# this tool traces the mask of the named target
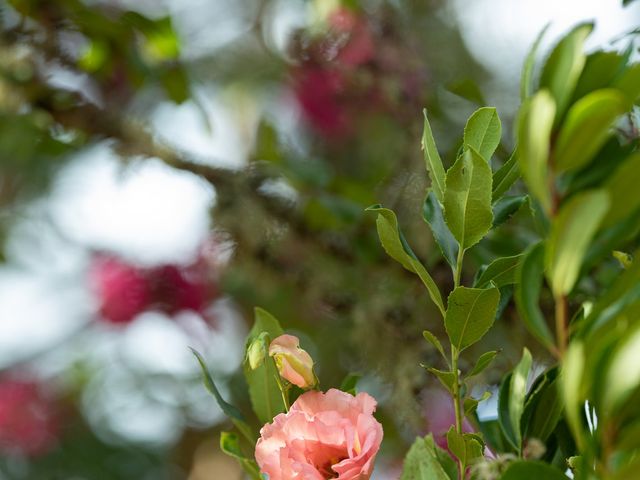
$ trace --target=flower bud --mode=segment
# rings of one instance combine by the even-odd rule
[[[266,333],[263,333],[252,341],[251,343],[247,348],[246,354],[248,363],[251,370],[255,370],[263,364],[267,354],[265,341]]]
[[[298,338],[294,336],[285,334],[278,337],[272,341],[269,347],[269,355],[274,358],[280,376],[291,383],[303,389],[308,389],[312,388],[316,385],[317,381],[313,368],[313,361],[310,355],[304,350],[300,348]]]

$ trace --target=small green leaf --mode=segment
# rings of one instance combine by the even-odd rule
[[[443,358],[447,359],[447,356],[445,354],[442,344],[434,334],[427,330],[423,330],[423,337],[436,348]]]
[[[494,107],[482,107],[473,113],[468,120],[464,130],[463,142],[466,147],[471,147],[483,157],[488,163],[491,157],[500,143],[502,130],[501,123],[496,110]]]
[[[472,149],[465,151],[448,171],[446,177],[446,187],[444,203],[445,219],[449,229],[460,245],[465,250],[479,242],[491,228],[493,217],[491,205],[492,179],[491,170],[486,161]]]
[[[520,460],[510,464],[509,466],[500,478],[500,480],[567,480],[567,478],[562,471],[548,464],[538,461],[524,461]]]
[[[533,73],[535,65],[537,53],[539,49],[542,40],[550,25],[548,23],[539,33],[530,50],[525,60],[521,77],[520,94],[522,103],[533,94]]]
[[[493,175],[493,182],[492,201],[494,203],[502,197],[511,187],[520,176],[520,170],[518,160],[517,149],[515,149],[510,157]]]
[[[433,368],[423,364],[421,366],[438,378],[442,385],[451,393],[455,390],[453,388],[455,384],[455,376],[453,372],[444,371]]]
[[[221,451],[237,460],[252,480],[261,480],[259,469],[255,461],[247,457],[242,451],[240,447],[240,442],[238,437],[235,433],[227,432],[221,432],[220,437],[220,447]]]
[[[446,435],[448,448],[452,453],[466,465],[469,465],[475,458],[482,457],[484,448],[483,444],[479,441],[477,436],[472,434],[460,434],[455,431],[455,426],[451,426]]]
[[[344,379],[341,384],[340,390],[344,392],[349,393],[355,396],[357,393],[357,385],[362,376],[361,374],[353,373],[349,373]]]
[[[553,98],[547,90],[542,90],[526,101],[521,108],[518,119],[518,160],[523,178],[533,196],[537,199],[546,211],[550,211],[551,203],[547,177],[550,145],[550,140],[556,108]]]
[[[607,192],[603,190],[592,190],[583,192],[572,197],[563,205],[553,222],[545,251],[545,269],[554,297],[558,298],[569,293],[577,281],[582,264],[583,258],[592,239],[609,207],[609,198]]]
[[[573,95],[574,90],[584,66],[586,59],[584,48],[585,41],[593,29],[593,24],[585,23],[576,27],[559,42],[552,52],[543,69],[540,81],[540,89],[548,89],[555,100],[557,106],[556,115],[557,122],[561,119]]]
[[[430,227],[437,244],[443,256],[453,269],[456,265],[459,246],[457,242],[451,233],[445,222],[441,206],[436,197],[433,191],[429,191],[423,205],[423,217],[425,221]]]
[[[479,374],[485,370],[491,363],[498,353],[498,351],[490,351],[484,353],[479,357],[471,371],[465,377],[469,378]]]
[[[629,216],[640,207],[640,190],[637,185],[640,185],[640,154],[636,153],[628,157],[614,172],[605,183],[605,187],[609,195],[610,203],[609,211],[602,223],[602,228],[606,228]]]
[[[528,195],[518,195],[516,196],[506,196],[501,198],[494,204],[493,211],[494,219],[493,224],[493,228],[496,228],[506,222],[512,216],[519,211],[521,207],[529,201]]]
[[[446,89],[452,93],[477,105],[484,105],[487,103],[477,83],[469,78],[465,78],[452,84],[447,85]]]
[[[247,381],[251,401],[254,411],[262,424],[271,422],[276,415],[285,411],[285,406],[276,379],[278,373],[272,361],[265,362],[252,371],[246,358],[243,365],[244,374]],[[247,348],[265,331],[272,340],[284,333],[277,319],[261,308],[255,308],[255,323],[248,336],[246,342]]]
[[[553,348],[554,344],[554,338],[547,324],[544,316],[538,304],[543,277],[543,268],[544,248],[541,242],[529,248],[525,253],[516,274],[516,280],[515,299],[519,314],[525,325],[533,336],[537,338],[543,345],[549,349]]]
[[[423,265],[419,262],[402,236],[399,230],[397,219],[395,213],[378,205],[373,205],[366,210],[378,213],[376,222],[378,234],[382,245],[388,255],[400,263],[406,269],[418,275],[426,287],[431,298],[444,317],[445,310],[441,295],[438,287]]]
[[[636,103],[640,95],[640,62],[632,65],[621,75],[614,81],[613,86],[624,94],[630,103]]]
[[[417,438],[404,459],[403,470],[400,480],[450,480],[450,478],[443,468],[439,460],[435,444],[431,435],[429,435],[424,438]]]
[[[450,295],[448,299],[448,306],[445,317],[445,326],[451,342],[457,350],[461,351],[480,340],[493,324],[500,297],[499,290],[494,287],[486,289],[481,289],[462,287],[457,287]]]
[[[432,189],[440,203],[444,202],[445,180],[445,171],[436,145],[428,118],[426,109],[423,110],[424,120],[424,126],[422,140],[422,146],[426,167],[430,177]]]
[[[524,411],[524,404],[527,391],[527,380],[532,364],[532,358],[528,349],[524,348],[523,355],[519,363],[514,369],[510,380],[509,391],[509,419],[519,450],[522,445],[522,435],[520,422]]]
[[[519,446],[509,415],[510,391],[511,380],[513,375],[510,371],[502,380],[499,388],[498,407],[498,422],[505,439],[514,450],[519,450]]]
[[[487,400],[492,396],[491,392],[487,390],[483,394],[479,399],[474,398],[470,397],[464,399],[463,404],[464,416],[470,416],[474,415],[477,408],[478,404]]]
[[[475,287],[480,288],[486,287],[489,283],[493,282],[497,288],[516,283],[516,273],[523,259],[523,254],[514,256],[499,258],[495,260],[485,269],[476,282]]]
[[[613,89],[601,89],[586,95],[571,107],[560,131],[555,151],[555,169],[560,172],[575,170],[587,165],[605,143],[612,133],[612,127],[616,119],[627,110],[627,98],[620,92]]]

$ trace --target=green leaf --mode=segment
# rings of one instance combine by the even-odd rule
[[[456,267],[457,258],[459,246],[457,242],[451,233],[444,220],[442,209],[433,191],[429,191],[423,205],[423,217],[425,221],[430,227],[437,244],[443,256],[453,269]]]
[[[640,154],[636,153],[627,158],[614,172],[606,182],[604,186],[609,195],[610,203],[609,211],[602,223],[602,228],[606,228],[629,216],[640,207],[640,190],[637,185],[640,185]]]
[[[491,206],[492,178],[491,170],[486,161],[472,149],[465,151],[448,171],[446,177],[446,187],[444,203],[445,217],[446,222],[451,232],[458,242],[461,248],[465,250],[479,242],[491,228],[493,217]]]
[[[455,383],[455,376],[453,372],[444,371],[433,368],[423,364],[420,365],[439,379],[442,385],[451,393],[453,392],[453,388]]]
[[[441,204],[444,200],[445,182],[445,171],[436,145],[428,118],[426,109],[423,109],[424,121],[424,126],[422,140],[422,146],[426,167],[431,180],[431,185],[436,197]]]
[[[484,446],[480,442],[475,435],[456,433],[455,426],[451,426],[446,435],[448,448],[452,453],[466,465],[468,465],[475,459],[483,455]]]
[[[593,30],[593,24],[585,23],[576,27],[559,42],[552,52],[543,69],[540,81],[540,89],[548,89],[555,100],[557,106],[556,115],[557,122],[562,118],[572,96],[586,60],[586,56],[584,52],[584,42]]]
[[[484,105],[487,103],[477,83],[469,78],[467,78],[445,86],[447,90],[477,105]]]
[[[538,461],[526,461],[520,460],[510,464],[509,466],[500,478],[500,480],[567,480],[567,478],[562,471],[545,463]]]
[[[237,460],[245,471],[253,480],[261,480],[259,469],[255,461],[247,457],[242,451],[240,447],[240,442],[238,436],[234,433],[222,431],[220,435],[220,447],[221,451]]]
[[[500,297],[498,289],[494,287],[486,289],[469,288],[460,286],[453,290],[448,299],[448,306],[445,317],[445,326],[451,342],[459,352],[480,340],[493,324]]]
[[[558,298],[569,293],[577,281],[582,264],[583,258],[592,239],[609,207],[609,198],[607,192],[603,190],[592,190],[583,192],[572,197],[563,205],[553,222],[545,251],[545,269],[554,297]]]
[[[492,202],[495,202],[506,193],[520,176],[520,170],[518,160],[517,149],[515,149],[510,157],[493,175],[493,181]]]
[[[225,401],[218,389],[201,354],[191,347],[190,349],[200,365],[203,382],[206,388],[214,397],[221,410],[230,418],[238,430],[251,442],[255,441],[255,435],[251,428],[247,423],[242,413],[234,406]]]
[[[546,347],[551,350],[554,345],[554,339],[538,303],[543,279],[543,271],[544,247],[541,242],[529,248],[525,253],[519,267],[516,272],[516,281],[515,298],[516,304],[519,314],[530,333]]]
[[[417,438],[410,449],[404,460],[403,471],[400,480],[450,480],[450,478],[443,468],[439,460],[435,444],[431,435],[421,438]]]
[[[468,120],[464,130],[463,141],[465,146],[473,148],[476,151],[489,163],[491,157],[500,143],[502,130],[500,119],[494,107],[482,107],[473,113]]]
[[[486,390],[483,394],[479,399],[474,398],[470,397],[464,399],[463,404],[464,416],[470,416],[474,415],[477,408],[478,404],[489,399],[492,395],[490,391]]]
[[[576,101],[588,94],[594,91],[612,86],[617,76],[624,72],[626,65],[626,60],[623,55],[615,51],[596,51],[587,56],[585,65],[574,92],[573,101]]]
[[[546,212],[550,212],[551,204],[548,182],[548,166],[551,136],[556,108],[553,98],[546,89],[537,93],[523,104],[518,117],[518,160],[522,176],[531,193],[542,205]]]
[[[514,450],[519,450],[518,442],[515,435],[514,429],[511,423],[509,413],[510,391],[511,380],[513,376],[513,373],[508,373],[502,380],[499,388],[498,407],[498,420],[500,428],[504,436],[504,438]]]
[[[353,373],[349,373],[344,379],[341,384],[340,390],[344,392],[349,393],[355,396],[357,393],[357,385],[362,376],[361,374]]]
[[[250,367],[246,358],[243,364],[244,374],[248,384],[250,397],[253,409],[262,424],[271,422],[276,415],[285,411],[285,407],[276,378],[278,373],[273,362],[267,361],[253,371]],[[246,343],[247,347],[264,332],[267,332],[272,340],[284,333],[277,319],[261,308],[255,308],[255,323],[248,336]]]
[[[539,33],[530,50],[525,60],[521,76],[520,94],[522,103],[533,94],[533,73],[535,65],[537,53],[539,49],[542,40],[550,25],[548,23]]]
[[[637,367],[640,363],[640,324],[636,324],[634,328],[625,330],[624,337],[619,343],[612,355],[605,379],[606,385],[604,389],[603,404],[603,409],[607,412],[616,412],[620,411],[624,403],[630,398],[632,393],[637,390],[640,385],[640,371]],[[634,316],[634,320],[638,318]]]
[[[640,95],[640,63],[636,63],[631,66],[621,75],[614,81],[613,86],[624,94],[630,103],[636,103]]]
[[[476,282],[475,287],[480,288],[486,287],[490,282],[494,283],[497,288],[516,283],[516,273],[523,259],[523,254],[514,256],[499,258],[495,260],[485,269]]]
[[[382,245],[388,255],[400,263],[406,269],[418,275],[426,287],[431,298],[441,312],[443,316],[445,311],[441,295],[438,287],[423,265],[419,262],[402,236],[399,230],[397,219],[395,213],[378,205],[374,205],[366,209],[378,213],[376,224],[379,237]]]
[[[493,224],[493,228],[496,228],[506,222],[512,216],[519,211],[522,206],[529,201],[528,195],[519,195],[517,196],[507,196],[503,197],[494,204],[493,211],[494,219]]]
[[[518,447],[521,448],[522,442],[521,424],[520,423],[524,410],[524,404],[527,391],[527,380],[532,364],[532,357],[528,349],[524,348],[522,357],[519,363],[514,369],[510,380],[509,393],[509,417]]]
[[[498,351],[490,351],[484,353],[479,357],[471,371],[465,377],[469,378],[479,374],[487,368],[491,363],[498,353]]]
[[[447,356],[445,354],[442,344],[434,334],[427,330],[423,330],[423,337],[436,348],[443,358],[447,359]]]
[[[562,370],[560,378],[560,385],[565,405],[566,419],[572,430],[579,448],[582,451],[585,445],[584,438],[585,433],[582,420],[584,400],[581,387],[584,370],[585,360],[584,343],[575,340],[570,343],[564,358]]]
[[[604,145],[612,133],[612,127],[616,119],[627,110],[627,98],[620,92],[613,89],[601,89],[586,95],[572,106],[560,131],[555,151],[555,169],[560,172],[576,170],[586,165]]]
[[[560,395],[558,383],[555,379],[546,384],[539,394],[536,403],[535,408],[528,423],[527,433],[528,437],[536,438],[544,442],[546,442],[553,432],[561,418],[564,408],[564,404]]]

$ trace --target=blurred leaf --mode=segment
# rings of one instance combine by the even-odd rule
[[[422,148],[424,156],[425,164],[431,180],[431,187],[440,203],[444,202],[445,180],[445,171],[439,154],[437,148],[429,122],[426,109],[423,110],[424,120],[424,126],[422,140]]]
[[[629,216],[640,207],[640,172],[640,153],[636,153],[627,158],[614,172],[607,180],[604,186],[609,196],[610,202],[610,208],[602,223],[601,228],[606,228]]]
[[[624,71],[613,83],[613,87],[622,92],[630,103],[635,103],[640,95],[640,63],[636,63]]]
[[[551,135],[556,108],[554,101],[548,91],[544,90],[537,93],[523,104],[518,117],[518,160],[523,178],[531,193],[541,204],[547,213],[551,210],[551,201],[547,177]]]
[[[546,442],[552,434],[561,418],[564,408],[564,404],[561,397],[557,380],[554,379],[547,383],[539,394],[531,417],[528,423],[525,427],[528,438],[536,438],[544,442]]]
[[[191,94],[188,77],[184,69],[176,64],[163,70],[160,75],[160,81],[168,96],[172,101],[179,104],[189,99]]]
[[[404,459],[402,475],[399,480],[451,480],[443,468],[436,453],[436,446],[431,435],[421,438],[417,438]]]
[[[471,79],[467,78],[448,85],[446,89],[455,94],[477,105],[486,105],[486,102],[482,93],[477,83]]]
[[[502,130],[501,123],[496,110],[494,107],[482,107],[473,113],[468,120],[464,130],[464,145],[470,147],[477,152],[489,163],[493,154],[500,143]]]
[[[474,286],[478,288],[482,288],[487,286],[491,281],[495,286],[500,287],[516,283],[516,273],[523,259],[523,255],[517,255],[515,256],[499,258],[493,261],[483,272],[478,279]]]
[[[441,206],[434,193],[430,189],[423,205],[423,218],[430,227],[437,244],[443,256],[452,268],[456,267],[457,258],[459,246],[445,222]]]
[[[509,441],[519,453],[522,447],[521,417],[523,416],[527,382],[527,378],[531,369],[532,359],[530,352],[525,348],[521,359],[512,372],[503,379],[500,389],[498,412],[500,424]]]
[[[445,327],[452,344],[460,351],[480,340],[493,324],[500,297],[498,289],[494,287],[483,289],[469,288],[460,286],[453,290],[448,299],[448,306],[445,318]]]
[[[200,366],[204,384],[208,391],[213,395],[222,411],[230,418],[238,430],[251,442],[255,441],[255,434],[246,422],[244,417],[240,411],[234,406],[225,401],[217,388],[202,356],[194,348],[190,349],[197,360]]]
[[[497,228],[511,218],[516,213],[520,210],[521,207],[529,201],[528,195],[518,195],[516,196],[506,196],[497,201],[493,207],[493,213],[494,219],[493,224],[493,228]]]
[[[583,71],[578,81],[574,94],[573,100],[576,101],[588,94],[594,91],[611,87],[614,81],[625,69],[626,59],[616,51],[597,51],[587,56]]]
[[[428,330],[424,330],[423,333],[423,337],[436,348],[443,358],[447,359],[447,356],[446,356],[442,345],[438,338],[432,333]]]
[[[530,50],[525,60],[521,77],[520,93],[521,101],[523,102],[533,94],[533,74],[536,61],[536,58],[540,44],[550,25],[548,23],[539,33]]]
[[[567,478],[562,471],[540,461],[526,461],[520,460],[510,464],[504,473],[500,478],[500,480],[538,480],[542,479],[549,480],[566,480]]]
[[[276,415],[285,411],[285,406],[276,379],[278,373],[272,361],[265,362],[257,368],[252,370],[248,364],[246,357],[243,366],[244,374],[248,384],[250,397],[253,408],[259,420],[263,424],[271,422]],[[255,321],[246,341],[247,347],[264,332],[267,332],[272,340],[284,333],[277,319],[261,308],[255,308]]]
[[[357,385],[362,376],[361,374],[351,373],[344,378],[341,384],[340,389],[342,391],[348,393],[355,396],[357,393]]]
[[[490,351],[484,353],[479,357],[471,371],[465,376],[468,378],[472,377],[481,373],[488,367],[499,352],[497,351]]]
[[[240,442],[238,436],[234,433],[222,431],[220,435],[220,449],[226,454],[237,460],[249,476],[254,480],[261,480],[261,478],[258,466],[255,461],[247,457],[242,451],[240,447]]]
[[[615,120],[627,110],[627,100],[619,91],[612,89],[601,89],[587,95],[574,104],[569,111],[558,137],[555,156],[555,167],[559,171],[575,170],[587,164],[604,144],[612,133],[611,129]]]
[[[554,297],[558,298],[569,293],[577,280],[582,264],[583,258],[592,239],[609,207],[609,198],[607,192],[603,190],[593,190],[583,192],[572,197],[561,208],[557,216],[554,220],[545,250],[545,269]]]
[[[540,89],[548,89],[555,101],[556,107],[555,114],[556,124],[561,119],[569,105],[569,102],[573,95],[574,90],[584,66],[586,59],[584,48],[585,41],[593,29],[593,24],[585,23],[576,27],[559,42],[552,52],[543,69],[540,81]]]
[[[632,320],[636,323],[631,328],[627,328],[624,333],[624,337],[620,338],[617,346],[611,356],[610,363],[604,378],[605,383],[603,391],[603,410],[607,412],[619,412],[624,403],[630,398],[632,393],[640,387],[640,370],[638,366],[640,363],[640,322],[637,322],[637,311]]]
[[[378,213],[376,224],[379,237],[382,245],[388,255],[397,261],[406,269],[418,275],[427,289],[431,298],[438,308],[444,317],[445,310],[440,291],[437,285],[429,274],[424,266],[419,262],[407,243],[399,230],[397,219],[395,213],[378,205],[373,205],[366,210]]]
[[[520,176],[520,170],[518,162],[517,149],[515,149],[510,157],[493,175],[493,181],[492,202],[495,202],[506,193]]]
[[[468,149],[462,155],[448,171],[446,177],[446,187],[444,203],[444,214],[446,222],[451,232],[458,242],[461,248],[465,250],[479,242],[491,228],[493,217],[491,206],[492,177],[491,170],[485,159],[472,149]]]
[[[78,65],[84,70],[91,73],[99,71],[106,65],[109,59],[110,50],[108,42],[98,39],[91,39],[87,47],[81,55],[78,61]]]
[[[582,422],[582,414],[584,407],[584,400],[581,386],[582,384],[585,364],[584,343],[574,339],[569,345],[564,358],[560,380],[560,384],[565,406],[565,418],[570,426],[577,443],[580,449],[584,449],[584,428]]]

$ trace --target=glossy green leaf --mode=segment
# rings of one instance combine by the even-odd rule
[[[486,289],[481,289],[462,287],[457,287],[450,295],[448,299],[448,306],[445,317],[445,326],[451,342],[459,352],[480,340],[493,324],[500,297],[499,290],[494,287]]]
[[[432,367],[427,366],[423,364],[420,365],[439,379],[441,383],[448,391],[452,393],[454,391],[453,388],[455,384],[455,375],[451,372],[439,370]]]
[[[245,455],[240,447],[240,441],[237,435],[231,432],[221,432],[220,437],[220,447],[221,451],[237,460],[248,475],[254,480],[261,480],[259,469],[255,461]]]
[[[540,203],[547,213],[551,210],[551,202],[548,179],[550,141],[556,109],[554,99],[546,89],[537,93],[523,104],[518,119],[518,160],[522,176],[531,193]]]
[[[541,391],[537,400],[535,408],[529,420],[526,432],[528,437],[532,438],[536,438],[544,442],[546,442],[553,432],[561,418],[564,408],[564,404],[561,397],[557,380],[553,379]]]
[[[445,171],[436,145],[428,118],[426,109],[423,110],[424,120],[424,126],[422,140],[422,146],[426,167],[431,180],[431,187],[440,203],[444,202],[445,180]]]
[[[493,175],[492,188],[493,188],[492,195],[492,202],[495,202],[503,196],[511,187],[520,176],[520,168],[518,162],[517,148],[509,158]]]
[[[609,208],[609,198],[607,192],[603,190],[592,190],[583,192],[572,197],[563,205],[553,222],[545,250],[545,270],[553,293],[556,298],[568,294],[576,283],[582,264],[582,260],[593,237]]]
[[[602,223],[602,228],[606,228],[629,216],[640,207],[640,190],[638,187],[640,184],[640,154],[638,153],[632,155],[621,164],[608,179],[604,186],[608,193],[610,201],[610,208]]]
[[[579,169],[588,163],[603,146],[612,133],[612,127],[616,119],[627,110],[627,98],[620,92],[613,89],[601,89],[586,95],[571,107],[560,131],[555,150],[555,169],[560,172]]]
[[[445,222],[442,208],[433,191],[429,191],[423,205],[423,217],[431,229],[434,238],[443,256],[453,269],[456,265],[457,257],[459,247],[458,243],[451,233]]]
[[[594,91],[613,86],[615,79],[625,70],[626,58],[616,51],[596,51],[587,56],[584,68],[576,87],[573,98],[574,102]]]
[[[247,424],[243,414],[234,406],[225,401],[218,389],[211,375],[204,359],[201,354],[194,349],[190,348],[200,367],[204,384],[207,390],[212,394],[221,410],[230,418],[238,430],[250,441],[255,441],[255,434],[249,425]]]
[[[271,422],[276,415],[285,411],[285,406],[276,379],[278,373],[272,361],[268,361],[252,371],[246,358],[243,364],[244,373],[249,389],[250,398],[254,411],[261,423]],[[261,308],[256,308],[254,325],[248,335],[246,343],[247,347],[265,331],[273,339],[284,333],[277,319]]]
[[[468,120],[464,130],[463,142],[466,147],[471,147],[483,157],[488,163],[501,141],[502,128],[500,120],[495,107],[482,107],[473,113]]]
[[[395,213],[378,205],[373,205],[366,210],[378,213],[376,224],[379,237],[382,245],[388,255],[400,263],[406,269],[418,275],[426,287],[431,298],[444,317],[445,310],[440,291],[438,287],[423,265],[419,262],[402,236],[400,231]]]
[[[539,33],[530,50],[525,60],[521,76],[520,92],[521,100],[523,102],[533,94],[533,74],[535,66],[537,54],[542,40],[550,25],[548,23]]]
[[[442,357],[446,359],[447,357],[445,353],[442,345],[438,338],[432,333],[428,330],[424,330],[423,332],[423,336],[427,341],[433,345],[442,356]]]
[[[479,357],[471,371],[465,377],[469,378],[479,374],[485,370],[491,363],[499,352],[497,351],[490,351],[484,353]]]
[[[523,259],[523,255],[515,255],[517,256],[505,257],[496,259],[490,264],[487,267],[480,276],[475,284],[476,287],[481,288],[486,287],[491,282],[499,288],[508,285],[516,283],[516,272]]]
[[[499,199],[493,206],[493,216],[494,214],[493,228],[496,228],[504,223],[508,220],[524,206],[529,200],[528,195],[518,195],[516,196],[505,196]]]
[[[548,464],[538,461],[526,461],[520,460],[510,464],[509,466],[500,478],[500,480],[567,480],[567,478],[562,471]]]
[[[547,324],[544,316],[539,306],[539,299],[543,278],[544,247],[542,243],[538,243],[527,250],[516,272],[515,302],[520,316],[530,333],[546,347],[550,349],[554,344],[554,338]]]
[[[459,244],[460,248],[467,249],[480,241],[490,229],[493,221],[493,214],[491,206],[492,178],[491,170],[486,161],[473,149],[469,149],[461,156],[449,170],[446,176],[446,189],[444,203],[444,214],[446,222],[452,234]]]
[[[421,438],[417,438],[404,459],[403,470],[400,480],[451,480],[445,471],[440,463],[437,453],[435,444],[431,435]]]
[[[519,450],[519,445],[510,418],[509,411],[511,379],[513,375],[510,371],[502,380],[499,388],[498,407],[498,422],[504,439],[508,445],[515,450]]]
[[[525,348],[521,359],[514,369],[510,380],[509,395],[509,418],[517,444],[521,448],[522,443],[521,420],[524,410],[524,406],[527,389],[527,380],[532,364],[532,357],[529,351]]]
[[[584,66],[586,59],[584,51],[584,44],[593,29],[593,24],[589,23],[579,25],[563,38],[559,42],[552,52],[543,69],[540,81],[540,89],[548,89],[557,104],[556,116],[558,120],[563,116],[573,95],[574,90]]]

